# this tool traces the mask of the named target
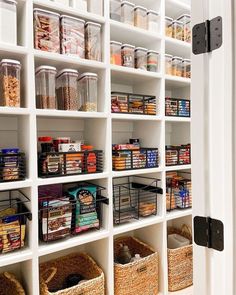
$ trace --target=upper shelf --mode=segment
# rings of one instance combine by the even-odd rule
[[[166,9],[165,14],[170,17],[175,18],[179,17],[182,14],[190,14],[191,8],[191,6],[183,1],[179,0],[165,0],[165,5]]]
[[[175,76],[169,75],[165,75],[166,85],[167,89],[169,87],[177,88],[184,87],[190,87],[191,83],[191,79],[190,78],[186,78]]]
[[[191,44],[186,42],[175,39],[174,38],[166,37],[165,40],[165,44],[166,50],[165,50],[167,54],[171,54],[177,56],[179,56],[183,58],[190,58],[191,54]]]

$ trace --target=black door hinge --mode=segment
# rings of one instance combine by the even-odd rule
[[[218,220],[210,218],[211,217],[202,217],[196,216],[194,219],[194,240],[197,245],[205,247],[211,248],[218,251],[223,251],[224,249],[224,226],[222,222]]]
[[[223,17],[219,16],[211,20],[207,20],[206,22],[201,23],[194,26],[192,32],[193,39],[192,43],[193,53],[196,55],[210,52],[217,49],[221,47],[223,41],[222,34],[222,18]]]

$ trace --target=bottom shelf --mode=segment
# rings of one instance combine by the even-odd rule
[[[193,288],[194,290],[193,286],[190,287],[179,291],[173,292],[169,292],[169,295],[193,295]]]

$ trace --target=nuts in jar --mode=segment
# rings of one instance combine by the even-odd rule
[[[80,100],[80,110],[82,111],[91,112],[95,112],[97,111],[97,107],[98,83],[98,78],[97,74],[93,73],[84,73],[79,77],[78,82],[78,88]]]
[[[135,51],[135,46],[134,46],[127,44],[123,44],[121,48],[122,61],[122,65],[126,67],[129,67],[134,68],[135,63],[134,58],[135,58],[135,54],[134,49]]]

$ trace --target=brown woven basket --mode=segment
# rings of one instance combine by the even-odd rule
[[[158,253],[156,252],[150,247],[144,243],[137,239],[132,237],[119,237],[114,242],[114,250],[115,260],[119,252],[120,244],[123,244],[128,246],[132,255],[139,254],[142,258],[141,260],[131,263],[124,265],[119,264],[115,264],[114,268],[115,284],[115,295],[158,295]]]
[[[192,234],[191,230],[187,225],[183,225],[181,230],[173,227],[168,227],[168,234],[178,234],[190,240],[191,241],[191,245],[175,249],[168,249],[168,278],[169,290],[170,292],[181,290],[190,286],[193,284],[193,253],[192,238]]]
[[[5,273],[0,274],[0,295],[25,295],[25,292],[21,284],[20,283],[13,274],[7,272],[3,272]]]
[[[95,262],[90,256],[85,253],[79,253],[77,254],[73,254],[40,264],[40,294],[43,295],[105,295],[105,290],[104,275],[103,271],[99,268]],[[70,274],[79,274],[89,281],[87,281],[73,287],[65,289],[63,287],[65,280]],[[50,290],[54,290],[63,289],[59,291],[54,292],[50,292]]]

